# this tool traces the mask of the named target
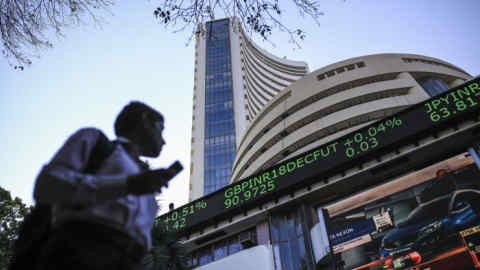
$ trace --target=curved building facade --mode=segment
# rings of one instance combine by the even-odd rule
[[[274,56],[257,46],[247,37],[239,23],[234,19],[223,19],[209,22],[200,26],[203,31],[199,31],[196,36],[195,53],[195,70],[193,104],[191,149],[190,180],[190,201],[212,192],[226,185],[231,177],[231,170],[238,146],[248,124],[251,120],[255,118],[272,99],[286,87],[309,72],[306,62],[294,61]]]
[[[244,84],[247,113],[248,119],[254,119],[267,103],[275,97],[279,92],[292,83],[305,75],[308,71],[308,66],[303,62],[292,61],[282,58],[277,57],[271,54],[257,46],[253,42],[248,39],[247,35],[243,32],[243,28],[238,27],[239,32],[241,64],[242,68],[242,76]]]
[[[249,124],[238,146],[235,160],[232,170],[231,182],[237,181],[292,157],[312,149],[370,123],[396,113],[412,105],[427,99],[473,78],[463,70],[447,62],[426,56],[407,54],[379,54],[354,58],[339,62],[314,71],[286,87],[268,102]]]
[[[269,270],[340,270],[389,268],[387,264],[418,248],[415,243],[422,245],[422,266],[434,268],[441,264],[470,266],[479,261],[477,256],[467,252],[466,241],[457,237],[425,246],[423,241],[428,233],[424,228],[443,226],[438,222],[451,222],[450,214],[480,213],[480,186],[477,180],[480,176],[480,76],[474,78],[460,68],[439,59],[414,54],[380,54],[353,58],[330,65],[307,74],[280,90],[265,103],[258,103],[259,110],[246,108],[256,102],[252,95],[276,90],[260,88],[261,81],[246,69],[258,69],[264,60],[246,59],[258,52],[238,41],[243,60],[238,68],[258,84],[244,79],[244,128],[233,136],[236,151],[229,185],[158,217],[167,230],[178,231],[181,241],[188,246],[190,268],[202,270],[259,268]],[[453,236],[480,226],[480,215],[474,218],[456,221],[448,235]],[[480,242],[468,242],[470,247],[480,248]],[[232,85],[240,81],[232,76]],[[236,122],[239,110],[233,110]],[[233,102],[239,102],[233,91]],[[196,165],[193,170],[204,168]]]

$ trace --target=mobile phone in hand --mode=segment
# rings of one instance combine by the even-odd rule
[[[173,164],[169,166],[167,170],[172,174],[172,179],[173,177],[173,176],[177,175],[179,172],[183,170],[183,167],[179,161],[178,160],[173,163]]]
[[[166,187],[168,187],[168,183],[182,170],[183,170],[183,167],[179,161],[176,161],[166,169],[163,171],[166,172],[166,173],[162,179],[161,177],[161,186]]]

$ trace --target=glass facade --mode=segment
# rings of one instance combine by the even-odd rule
[[[229,19],[220,20],[206,23],[206,55],[205,110],[205,145],[204,158],[205,162],[204,175],[204,195],[208,194],[228,184],[235,155],[235,129],[233,105],[233,97],[229,27]]]
[[[191,268],[192,267],[201,266],[234,254],[247,248],[249,248],[240,242],[239,234],[237,234],[208,245],[190,254],[187,260]],[[256,240],[257,239],[255,228],[247,231],[252,234],[252,238]]]
[[[450,89],[449,88],[449,87],[442,79],[434,77],[428,77],[423,79],[422,78],[421,84],[422,86],[427,92],[431,97],[433,97],[442,93]]]
[[[275,264],[277,270],[301,270],[308,269],[308,261],[302,224],[303,224],[300,208],[294,211],[273,216],[271,223],[271,228],[272,244],[274,252]]]

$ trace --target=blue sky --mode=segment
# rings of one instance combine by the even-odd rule
[[[0,185],[28,203],[32,203],[32,193],[34,180],[42,165],[46,163],[63,143],[67,137],[81,127],[94,126],[103,130],[109,137],[113,139],[113,122],[120,109],[131,100],[141,100],[161,111],[166,119],[165,136],[167,143],[160,158],[151,162],[154,167],[163,167],[178,159],[185,165],[185,169],[162,194],[165,206],[172,201],[178,206],[187,202],[194,64],[194,42],[186,46],[190,32],[172,33],[171,29],[164,29],[152,16],[156,2],[119,3],[112,8],[113,16],[105,14],[106,23],[101,29],[86,26],[65,29],[66,38],[53,39],[55,48],[41,52],[41,59],[35,59],[33,65],[20,72],[10,67],[4,58],[0,62],[0,159],[3,169],[0,178]],[[480,75],[480,39],[479,0],[395,1],[356,0],[334,1],[320,1],[320,9],[326,14],[320,18],[320,27],[314,25],[311,20],[300,20],[293,12],[285,12],[284,19],[286,24],[300,24],[307,33],[307,38],[302,44],[302,49],[295,49],[283,33],[275,33],[272,40],[275,45],[256,39],[256,43],[277,56],[306,61],[312,71],[338,61],[358,56],[381,53],[413,53],[435,57],[449,62],[462,68],[474,76]]]

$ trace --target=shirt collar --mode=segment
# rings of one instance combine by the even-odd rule
[[[138,148],[132,141],[127,138],[120,136],[118,136],[116,140],[116,142],[120,144],[130,155],[136,159],[138,159],[140,155]]]

